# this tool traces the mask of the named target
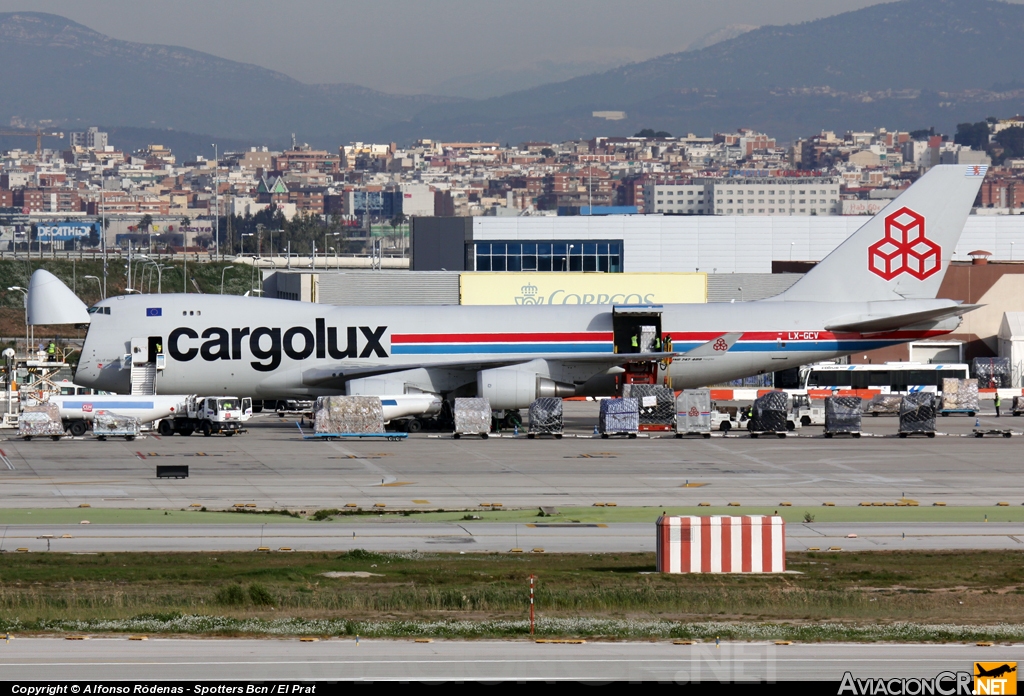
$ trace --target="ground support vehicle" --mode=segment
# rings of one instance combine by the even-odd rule
[[[354,433],[320,433],[306,434],[299,423],[295,423],[304,440],[318,440],[333,441],[341,439],[384,439],[388,441],[399,441],[408,438],[408,434],[401,432]]]
[[[251,413],[251,399],[226,396],[210,397],[189,397],[184,404],[184,412],[178,412],[173,417],[162,419],[157,429],[158,433],[163,436],[170,436],[176,433],[185,436],[189,436],[198,431],[207,437],[219,433],[229,437],[237,433],[245,433],[244,416],[247,410]]]
[[[941,416],[948,416],[952,414],[961,414],[966,415],[972,417],[976,416],[976,409],[957,409],[943,409],[939,412]]]
[[[977,438],[981,438],[987,435],[997,436],[1001,436],[1005,438],[1011,438],[1013,434],[1013,431],[1008,429],[992,429],[974,428],[972,431],[973,436]]]
[[[791,431],[797,428],[815,425],[825,426],[825,409],[822,401],[811,401],[807,395],[796,394],[792,396],[793,402],[791,413],[787,421],[787,429]]]

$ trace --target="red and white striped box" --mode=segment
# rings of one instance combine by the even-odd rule
[[[746,516],[661,516],[657,522],[657,571],[669,573],[780,573],[785,571],[785,522],[781,516],[750,515]]]

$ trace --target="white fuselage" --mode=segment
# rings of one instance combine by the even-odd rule
[[[159,346],[167,361],[157,378],[158,393],[250,396],[262,399],[305,397],[346,393],[346,384],[354,378],[401,373],[403,380],[424,390],[440,393],[471,389],[478,369],[528,364],[529,369],[559,382],[575,384],[580,394],[608,391],[609,364],[597,365],[592,358],[613,353],[613,318],[611,306],[418,306],[340,307],[276,299],[194,294],[159,294],[104,299],[92,317],[75,382],[106,391],[128,392],[130,373],[123,360],[140,338]],[[666,305],[660,308],[661,333],[672,337],[672,351],[681,355],[730,331],[743,334],[728,351],[711,359],[675,357],[668,372],[673,388],[692,388],[948,333],[959,325],[959,316],[899,331],[839,334],[824,329],[840,318],[888,312],[901,314],[956,305],[950,300],[909,300],[894,302],[761,302]]]

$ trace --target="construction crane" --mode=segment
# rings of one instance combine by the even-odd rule
[[[11,136],[32,137],[36,137],[36,156],[39,157],[42,153],[42,137],[53,137],[64,138],[64,132],[45,132],[40,129],[36,129],[36,131],[0,131],[0,136]]]

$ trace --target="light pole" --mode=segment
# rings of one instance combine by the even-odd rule
[[[219,162],[218,147],[216,144],[212,144],[215,150],[214,169],[215,205],[215,228],[214,232],[215,250],[215,257],[219,257]]]
[[[158,262],[152,262],[153,267],[156,271],[158,275],[158,294],[162,294],[162,270],[168,269],[174,267],[170,265],[163,265]],[[151,269],[150,276],[150,286],[151,288],[152,273]]]
[[[101,295],[101,299],[105,299],[105,295],[100,278],[96,276],[92,275],[86,275],[83,279],[92,279],[97,281],[98,286],[98,290]]]
[[[262,234],[266,228],[261,222],[256,225],[257,233],[257,247],[256,251],[258,256],[262,256]]]
[[[227,270],[235,270],[234,266],[225,266],[222,270],[220,295],[224,295],[224,290],[225,274]]]
[[[106,283],[108,271],[106,236],[105,202],[104,197],[105,189],[103,188],[102,171],[100,184],[101,188],[100,193],[101,225],[100,235],[103,260],[103,277],[101,289],[101,295],[105,300],[106,292]]]
[[[18,286],[8,287],[8,291],[19,291],[23,293],[24,297],[25,320],[26,340],[26,357],[28,357],[30,350],[29,325],[28,320],[28,309],[27,304],[28,296],[28,292],[25,288]]]

